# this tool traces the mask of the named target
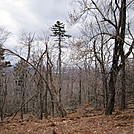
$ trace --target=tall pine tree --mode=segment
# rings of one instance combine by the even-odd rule
[[[62,83],[62,79],[61,74],[62,76],[61,71],[62,65],[62,61],[61,57],[62,59],[61,53],[62,55],[62,48],[61,50],[62,46],[62,43],[63,39],[67,38],[68,36],[68,38],[72,36],[67,34],[66,33],[65,28],[65,24],[61,23],[63,22],[57,21],[51,28],[51,29],[53,33],[52,37],[53,36],[57,38],[56,41],[58,41],[58,51],[59,49],[58,58],[58,66],[57,64],[58,72],[58,78],[59,76],[58,81],[58,97],[59,101],[58,99],[60,106],[61,104],[61,97]],[[61,112],[60,110],[62,116],[64,116],[64,113],[62,109]]]
[[[53,33],[52,37],[53,36],[58,38],[57,39],[56,41],[58,41],[58,47],[59,51],[58,58],[58,68],[59,80],[58,84],[59,88],[58,86],[59,90],[58,89],[59,94],[59,102],[61,102],[61,91],[62,85],[61,70],[61,63],[62,63],[61,59],[62,49],[61,51],[62,45],[61,44],[63,39],[67,37],[70,38],[68,37],[72,37],[70,35],[66,34],[65,28],[65,24],[61,23],[63,22],[57,21],[56,24],[54,24],[51,28],[51,29]]]

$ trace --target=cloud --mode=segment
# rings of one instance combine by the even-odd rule
[[[75,23],[77,24],[72,25],[67,28],[69,30],[67,30],[70,35],[71,33],[71,36],[76,37],[74,38],[79,37],[80,33],[81,25],[80,23]]]
[[[66,21],[66,20],[68,16],[68,12],[69,6],[67,1],[65,0],[25,0],[0,0],[0,19],[1,17],[0,25],[4,25],[10,27],[11,27],[11,29],[15,28],[16,31],[20,29],[25,29],[30,31],[33,30],[33,31],[40,28],[52,25],[57,20]]]
[[[68,19],[68,13],[71,9],[72,8],[71,1],[73,0],[0,0],[0,25],[4,25],[13,35],[7,42],[7,46],[11,47],[11,43],[13,47],[14,46],[17,45],[17,38],[20,34],[20,31],[24,30],[25,32],[29,32],[42,31],[40,30],[45,29],[47,30],[58,20],[59,20],[66,24],[66,20]],[[70,28],[69,26],[69,30],[71,30],[72,29],[75,34],[76,29],[75,31],[72,27]]]

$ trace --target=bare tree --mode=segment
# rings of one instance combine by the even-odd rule
[[[6,100],[7,94],[7,82],[5,80],[6,76],[3,69],[10,66],[10,62],[8,61],[4,61],[5,57],[4,58],[4,53],[3,46],[10,34],[11,33],[7,31],[4,27],[0,27],[0,114],[1,120],[2,122],[4,118],[4,114],[3,112]]]
[[[115,96],[116,86],[116,82],[119,71],[122,70],[123,74],[122,81],[125,80],[124,70],[125,68],[125,61],[132,51],[134,44],[134,40],[132,36],[132,41],[129,48],[127,52],[123,52],[125,51],[126,39],[126,31],[127,19],[126,14],[127,10],[129,7],[133,2],[134,1],[128,2],[126,0],[114,1],[111,0],[107,1],[106,0],[99,2],[101,1],[90,0],[92,1],[82,0],[81,0],[77,2],[79,2],[81,6],[80,10],[79,19],[83,17],[85,17],[89,22],[88,17],[90,15],[93,17],[91,18],[95,18],[93,21],[97,18],[99,20],[97,21],[98,25],[100,25],[102,30],[100,31],[95,30],[96,27],[93,24],[94,30],[94,35],[88,35],[90,39],[91,40],[99,38],[100,36],[105,35],[108,39],[106,42],[114,41],[114,43],[112,43],[112,50],[113,48],[112,55],[111,65],[110,67],[108,83],[108,91],[106,103],[105,114],[112,114],[112,112],[114,108]],[[121,110],[125,108],[125,88],[124,83],[121,84],[123,84],[121,101],[123,102]],[[104,64],[102,60],[96,59],[102,64]],[[94,42],[94,47],[96,46],[95,41]],[[93,49],[96,51],[96,48]],[[97,55],[97,53],[95,52],[96,54],[94,55]],[[104,44],[106,43],[104,42],[103,42]],[[103,25],[103,30],[102,28]]]

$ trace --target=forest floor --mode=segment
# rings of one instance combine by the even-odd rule
[[[23,120],[14,120],[10,122],[6,123],[0,124],[0,134],[134,134],[134,109],[129,109],[122,112],[120,111],[115,112],[111,115],[107,116],[102,114],[102,112],[92,110],[91,108],[87,108],[81,107],[83,108],[78,109],[76,113],[68,114],[69,115],[63,118],[57,117],[57,118],[46,120],[48,119],[38,120],[34,118],[29,119],[27,118],[22,121]]]

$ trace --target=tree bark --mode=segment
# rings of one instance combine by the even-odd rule
[[[126,103],[125,105],[126,101],[125,99],[126,93],[125,95],[126,89],[126,80],[125,75],[126,77],[125,72],[125,60],[124,49],[123,45],[124,46],[125,35],[126,21],[126,0],[122,0],[121,7],[121,13],[120,17],[121,21],[121,33],[120,37],[121,37],[120,41],[121,51],[120,49],[121,57],[121,62],[122,66],[121,71],[121,85],[122,83],[121,91],[120,106],[120,110],[122,110],[126,108]]]
[[[79,98],[79,105],[83,104],[82,103],[82,79],[81,81],[82,77],[81,74],[82,76],[82,71],[81,73],[82,69],[83,68],[79,67],[79,72],[80,70],[79,75],[79,96],[78,94]]]
[[[114,48],[113,57],[112,66],[110,72],[110,76],[108,84],[108,100],[105,110],[105,114],[107,115],[111,115],[113,111],[114,107],[115,99],[115,90],[117,89],[115,89],[117,77],[118,75],[118,63],[119,59],[118,50],[119,52],[118,47],[118,41],[119,40],[115,39],[115,44]]]
[[[59,51],[58,64],[58,68],[59,80],[58,84],[59,88],[59,101],[61,104],[61,89],[62,91],[61,87],[62,89],[62,84],[61,71],[61,38],[59,34]]]
[[[116,75],[117,72],[115,73],[113,70],[110,74],[110,79],[108,85],[109,86],[108,89],[109,89],[108,92],[109,92],[108,97],[108,101],[106,106],[105,113],[107,115],[111,115],[113,111],[114,107],[115,99],[115,86],[117,77],[117,73]]]

